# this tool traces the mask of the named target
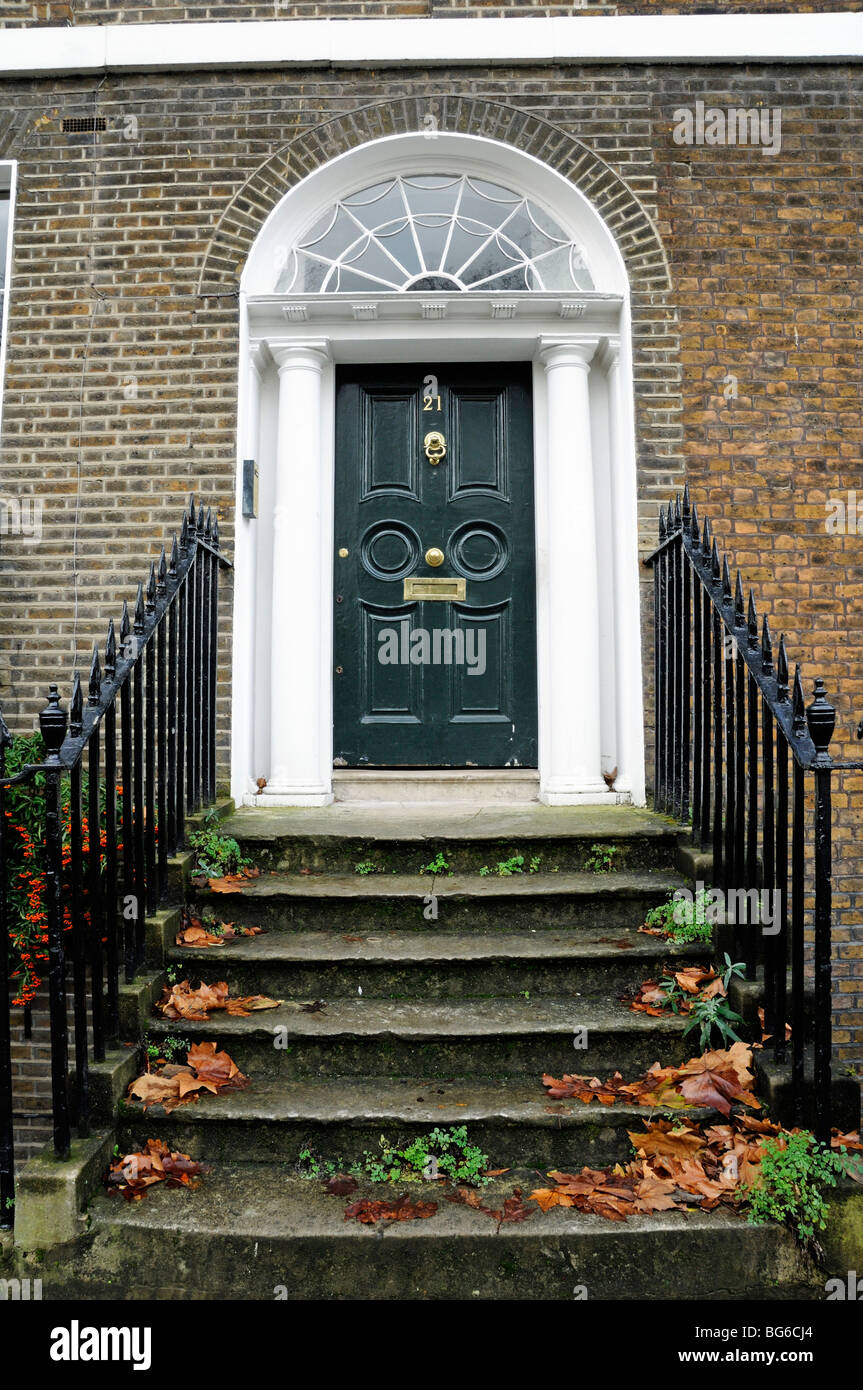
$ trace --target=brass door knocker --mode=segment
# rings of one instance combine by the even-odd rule
[[[423,443],[426,456],[431,466],[437,466],[446,454],[446,443],[443,434],[438,431],[430,431],[425,435]]]

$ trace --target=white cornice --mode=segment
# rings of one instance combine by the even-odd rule
[[[745,62],[808,63],[863,60],[863,14],[857,13],[682,16],[586,16],[500,19],[292,20],[238,22],[126,24],[0,29],[0,78],[116,72],[329,67],[435,66],[614,63],[690,63]]]

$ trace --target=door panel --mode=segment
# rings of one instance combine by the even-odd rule
[[[340,368],[337,375],[336,444],[334,756],[337,766],[536,766],[536,668],[534,518],[530,368],[524,364]],[[455,580],[464,585],[464,598],[409,601],[404,581],[413,578]],[[446,454],[427,456],[424,441],[431,430],[444,435]],[[431,547],[443,551],[444,562],[434,567],[425,558]],[[423,382],[431,373],[439,390],[426,397]]]

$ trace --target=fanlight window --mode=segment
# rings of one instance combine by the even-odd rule
[[[353,194],[335,204],[289,252],[275,288],[277,293],[385,293],[395,291],[569,291],[595,288],[582,250],[553,218],[531,200],[498,185],[468,176],[418,175],[390,179]]]

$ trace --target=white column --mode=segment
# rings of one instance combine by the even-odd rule
[[[243,462],[245,458],[259,459],[261,374],[265,354],[261,342],[254,340],[247,345],[247,369],[242,387],[244,409],[238,432],[237,481],[234,556],[234,588],[232,786],[235,799],[240,800],[254,792],[255,739],[254,692],[256,641],[258,617],[256,603],[257,569],[257,520],[242,516]]]
[[[590,364],[599,339],[573,338],[539,341],[547,386],[547,551],[544,568],[547,587],[545,649],[540,665],[548,674],[546,690],[539,693],[546,706],[542,721],[545,734],[541,755],[540,798],[550,805],[604,800],[609,794],[601,773],[599,625],[596,530],[588,380]]]
[[[324,622],[330,623],[330,614],[323,611],[323,576],[324,563],[322,527],[324,466],[321,457],[322,373],[329,359],[327,340],[296,341],[285,339],[267,341],[278,370],[279,392],[273,537],[270,708],[270,769],[263,799],[272,804],[321,805],[332,801],[332,740],[322,658]]]
[[[636,805],[645,803],[644,773],[640,595],[638,568],[637,498],[636,473],[629,405],[623,396],[619,341],[613,339],[604,344],[603,358],[608,384],[608,423],[614,544],[612,548],[614,575],[615,612],[616,730],[618,765],[617,790],[629,794]]]

